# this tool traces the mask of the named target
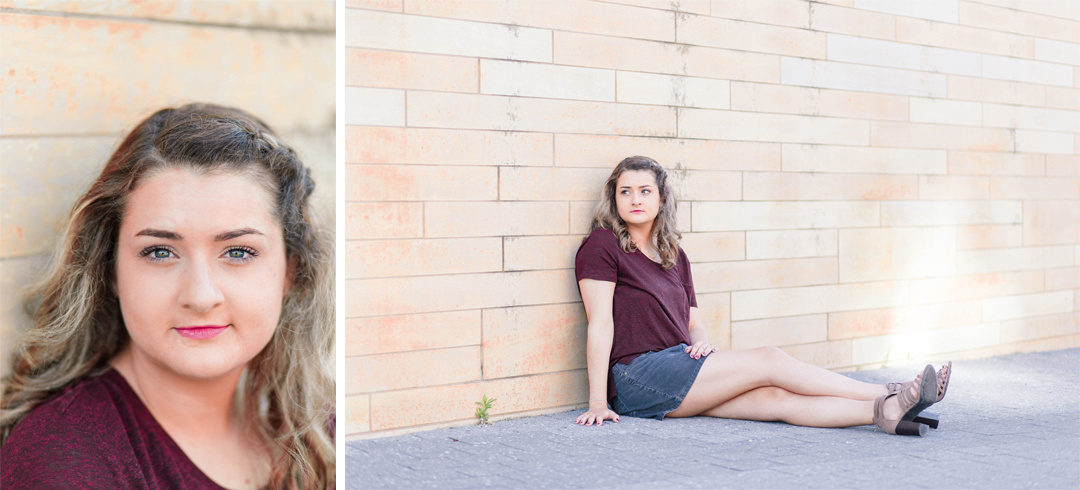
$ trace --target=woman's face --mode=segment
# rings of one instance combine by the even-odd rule
[[[188,378],[208,379],[239,372],[270,341],[279,319],[283,299],[289,288],[288,271],[282,228],[271,215],[271,194],[252,177],[231,173],[212,172],[200,175],[183,168],[170,168],[143,180],[129,196],[118,242],[115,286],[125,324],[131,338],[130,353],[134,364],[165,369]]]
[[[616,181],[616,202],[619,215],[629,227],[651,225],[658,213],[662,202],[653,171],[639,170],[635,171],[623,171]]]

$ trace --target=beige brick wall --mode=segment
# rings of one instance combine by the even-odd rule
[[[346,270],[344,350],[347,359],[344,437],[368,437],[474,421],[474,403],[484,395],[498,398],[492,413],[511,417],[580,407],[586,400],[584,345],[586,321],[573,279],[573,259],[604,177],[622,157],[650,155],[671,170],[683,194],[678,221],[693,268],[701,310],[715,344],[736,349],[775,344],[802,360],[846,371],[923,360],[953,359],[1080,346],[1080,10],[1069,0],[898,1],[588,0],[351,0],[341,20],[346,79],[339,102],[346,117]]]
[[[158,109],[200,100],[244,108],[265,120],[298,150],[315,174],[317,203],[329,224],[334,223],[334,43],[335,15],[333,1],[287,1],[174,2],[170,1],[112,2],[0,0],[0,219],[0,374],[10,373],[8,360],[15,334],[29,323],[21,307],[24,287],[45,264],[74,201],[96,176],[127,130]]]

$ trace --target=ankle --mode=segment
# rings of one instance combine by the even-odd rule
[[[899,404],[898,396],[889,396],[884,402],[882,408],[882,416],[886,419],[897,419],[902,415]]]

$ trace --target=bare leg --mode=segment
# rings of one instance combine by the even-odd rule
[[[754,388],[773,386],[782,388],[790,392],[805,395],[841,397],[856,400],[871,401],[887,392],[884,385],[866,383],[796,360],[776,347],[764,347],[756,349],[723,351],[711,354],[707,357],[693,385],[679,410],[701,413]]]
[[[843,398],[852,401],[868,401],[870,409],[858,411],[869,413],[872,420],[872,400],[887,393],[885,386],[858,381],[839,374],[798,361],[775,347],[763,347],[755,349],[716,352],[706,357],[697,378],[680,407],[667,416],[678,417],[702,414],[754,389],[765,387],[778,387],[789,393],[816,397]],[[815,404],[823,401],[815,400]]]
[[[818,427],[848,427],[873,423],[873,406],[875,402],[828,396],[810,396],[793,393],[778,387],[761,387],[739,395],[724,403],[700,414],[709,416],[735,419],[784,422],[795,425]],[[673,416],[675,411],[668,415]]]

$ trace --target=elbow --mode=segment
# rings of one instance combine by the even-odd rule
[[[601,332],[604,331],[613,331],[613,320],[609,318],[605,319],[598,319],[593,321],[589,321],[587,325],[587,330],[590,334],[595,331]]]
[[[611,339],[613,336],[613,329],[614,331],[613,322],[609,319],[606,321],[601,320],[597,321],[592,321],[588,323],[587,334],[589,340],[598,339]]]

